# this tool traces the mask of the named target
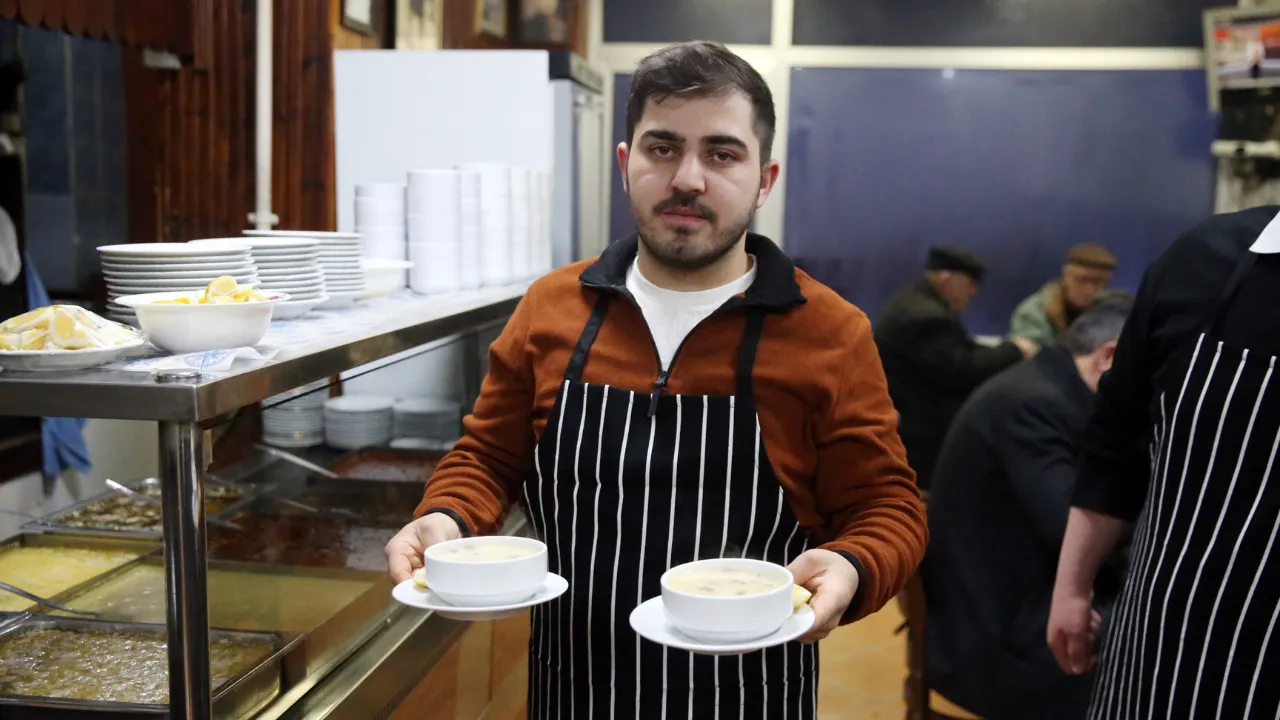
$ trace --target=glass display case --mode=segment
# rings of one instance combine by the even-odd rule
[[[142,372],[102,369],[30,373],[0,370],[0,415],[157,420],[160,434],[160,476],[129,483],[27,523],[21,534],[0,543],[0,579],[47,598],[62,609],[38,607],[23,598],[0,591],[0,717],[17,718],[148,717],[323,718],[359,708],[364,715],[390,714],[460,637],[466,626],[394,603],[382,547],[408,521],[441,450],[376,447],[343,452],[321,446],[283,450],[261,446],[242,461],[213,475],[206,471],[208,435],[253,416],[252,406],[280,410],[332,392],[331,377],[408,350],[452,341],[465,344],[465,397],[475,398],[482,372],[478,334],[502,326],[523,293],[523,286],[406,302],[375,324],[362,323],[313,343],[284,350],[266,364],[211,376],[194,369]],[[517,513],[503,532],[526,534],[526,526]]]

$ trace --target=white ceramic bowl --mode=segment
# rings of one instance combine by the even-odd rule
[[[408,270],[413,267],[414,263],[404,260],[391,260],[364,258],[361,263],[366,284],[365,292],[361,293],[360,298],[368,298],[389,295],[408,286]]]
[[[533,596],[545,583],[548,573],[548,558],[546,545],[536,539],[511,536],[481,536],[448,541],[428,548],[424,556],[424,569],[428,586],[444,601],[459,607],[495,607],[519,603]],[[441,559],[438,555],[442,549],[469,544],[494,544],[526,546],[535,552],[530,555],[515,559],[490,562],[481,562]]]
[[[282,293],[265,293],[270,299],[261,301],[212,305],[156,305],[156,301],[198,296],[200,292],[166,292],[123,296],[114,300],[117,304],[133,309],[137,316],[140,327],[154,345],[169,352],[184,353],[237,348],[255,345],[262,340],[269,328],[275,304],[290,300],[289,295]]]
[[[661,577],[661,592],[666,618],[678,631],[699,642],[722,644],[749,642],[774,633],[793,612],[793,576],[785,567],[759,560],[723,558],[691,562],[671,568]],[[691,594],[672,589],[667,582],[673,575],[703,568],[718,568],[722,567],[759,571],[777,579],[779,586],[764,593],[745,596],[723,597]]]

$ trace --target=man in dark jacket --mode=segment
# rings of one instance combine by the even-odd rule
[[[987,719],[1083,720],[1093,678],[1065,675],[1044,640],[1057,563],[1076,479],[1078,439],[1091,413],[1098,380],[1110,366],[1116,344],[1132,302],[1110,299],[1081,315],[1061,337],[1061,345],[1047,349],[1033,360],[1005,371],[980,388],[960,410],[942,448],[929,501],[930,546],[921,569],[928,609],[927,652],[930,686],[949,699]],[[1115,562],[1095,587],[1095,601],[1105,622],[1122,584],[1121,562]]]
[[[908,462],[917,473],[918,486],[928,489],[937,454],[954,414],[971,392],[990,377],[1036,352],[1036,344],[1020,338],[991,348],[975,342],[969,335],[959,315],[977,293],[985,270],[979,258],[961,248],[935,246],[929,251],[924,278],[898,292],[885,307],[874,329],[874,338],[879,349],[892,398],[900,416],[900,434],[908,453]]]

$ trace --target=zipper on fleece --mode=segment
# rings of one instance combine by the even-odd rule
[[[674,352],[670,363],[665,369],[653,335],[653,330],[645,323],[647,332],[659,370],[658,376],[652,386],[647,416],[651,421],[656,415],[658,401],[666,389],[669,379],[682,350],[688,339],[703,323],[719,314],[740,304],[741,298],[734,296],[727,300],[691,328]],[[643,310],[630,291],[625,288],[588,284],[587,286],[606,291],[618,293],[640,311],[643,320]]]

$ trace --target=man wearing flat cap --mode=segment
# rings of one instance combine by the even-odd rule
[[[948,246],[933,246],[928,253],[923,278],[899,291],[888,303],[875,326],[874,337],[881,356],[891,396],[900,415],[900,435],[906,447],[910,466],[916,471],[918,486],[927,489],[941,444],[956,412],[971,392],[992,375],[1036,353],[1036,344],[1021,338],[990,348],[972,340],[959,315],[976,295],[986,269],[981,260],[966,249]]]
[[[1056,343],[1057,338],[1074,320],[1096,304],[1107,288],[1117,264],[1116,258],[1103,246],[1095,244],[1079,244],[1070,249],[1064,261],[1061,277],[1048,283],[1018,305],[1011,318],[1010,337],[1029,339],[1042,348]]]

